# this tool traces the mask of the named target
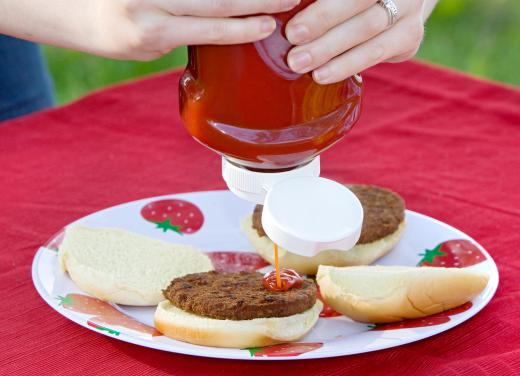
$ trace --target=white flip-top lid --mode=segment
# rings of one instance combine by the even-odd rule
[[[261,173],[247,170],[223,160],[223,177],[231,191],[244,199],[263,204],[262,225],[267,235],[273,242],[293,253],[310,257],[324,250],[350,250],[359,240],[363,218],[363,209],[357,197],[343,185],[334,181],[319,177],[319,159],[317,158],[307,165],[294,170],[277,173]]]

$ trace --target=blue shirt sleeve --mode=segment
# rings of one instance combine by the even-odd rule
[[[52,106],[54,102],[52,80],[50,76],[40,48],[37,44],[19,39],[0,34],[0,122],[9,119],[47,108]]]

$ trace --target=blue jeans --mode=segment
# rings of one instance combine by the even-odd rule
[[[53,96],[52,81],[45,63],[39,46],[34,43],[10,37],[0,34],[0,121],[13,118],[52,106],[54,101]]]

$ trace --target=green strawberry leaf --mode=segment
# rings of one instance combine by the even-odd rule
[[[249,348],[243,349],[249,351],[250,355],[253,357],[254,357],[256,353],[260,352],[264,349],[261,347],[251,347],[253,348]]]
[[[61,306],[66,304],[72,306],[74,302],[74,301],[71,295],[68,294],[68,295],[64,297],[59,295],[55,298],[59,301],[59,305]]]
[[[101,327],[99,327],[95,328],[101,331],[106,331],[110,334],[118,336],[120,335],[120,332],[118,331],[107,328]]]
[[[419,254],[419,256],[423,256],[423,258],[419,261],[418,266],[425,264],[423,263],[428,263],[433,264],[434,260],[437,256],[444,256],[448,255],[444,252],[440,251],[441,247],[442,247],[443,243],[441,243],[432,249],[426,249],[424,253]]]
[[[120,335],[120,332],[116,330],[111,329],[100,325],[93,321],[89,320],[87,320],[87,325],[94,328],[94,329],[102,331],[106,331],[109,335],[110,334],[118,336]]]
[[[90,326],[100,331],[105,331],[109,334],[116,335],[114,336],[119,336],[120,334],[120,332],[119,331],[104,327],[89,321],[88,324]]]
[[[183,235],[183,233],[181,231],[181,226],[176,225],[172,225],[170,219],[166,219],[165,221],[161,222],[153,222],[156,223],[156,228],[160,229],[164,232],[166,232],[169,230],[171,230],[179,234],[179,235]]]

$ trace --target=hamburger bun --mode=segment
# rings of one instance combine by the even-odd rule
[[[158,331],[171,338],[181,341],[199,345],[219,347],[238,348],[260,347],[297,340],[301,338],[310,331],[317,321],[322,308],[322,303],[317,299],[313,307],[301,313],[285,317],[258,318],[246,320],[220,320],[193,314],[176,307],[167,300],[160,302],[155,313],[155,325]]]
[[[366,244],[358,244],[348,251],[332,250],[323,251],[312,257],[308,257],[302,256],[292,253],[281,247],[278,247],[280,267],[292,269],[301,274],[315,275],[320,265],[344,266],[367,265],[372,263],[386,254],[396,246],[405,228],[404,220],[395,232],[374,242]],[[252,226],[252,218],[250,215],[241,222],[241,229],[260,256],[270,263],[274,265],[274,255],[273,251],[274,243],[266,236],[259,236],[256,231]]]
[[[357,196],[361,203],[364,211],[364,216],[361,235],[356,245],[348,251],[340,250],[326,250],[312,257],[308,257],[297,255],[279,247],[279,261],[281,267],[293,269],[299,273],[312,275],[316,274],[319,265],[346,266],[367,265],[372,263],[386,254],[396,246],[405,229],[405,207],[404,200],[396,193],[388,189],[365,185],[348,185],[347,187]],[[241,223],[241,229],[260,256],[270,263],[274,265],[273,242],[266,236],[261,224],[262,206],[257,206],[252,216],[246,217]]]
[[[164,299],[162,295],[162,289],[166,288],[172,279],[191,273],[213,270],[212,262],[205,254],[190,246],[184,245],[176,245],[118,229],[100,228],[90,228],[78,225],[74,225],[67,228],[65,232],[65,237],[58,252],[61,269],[69,274],[78,287],[90,294],[103,300],[120,304],[143,306],[155,305]]]
[[[488,277],[485,273],[468,268],[415,267],[395,266],[371,266],[341,267],[323,266],[319,267],[316,279],[319,286],[321,295],[325,302],[338,312],[357,321],[373,323],[386,323],[432,315],[458,306],[474,298],[483,291],[487,284]]]

